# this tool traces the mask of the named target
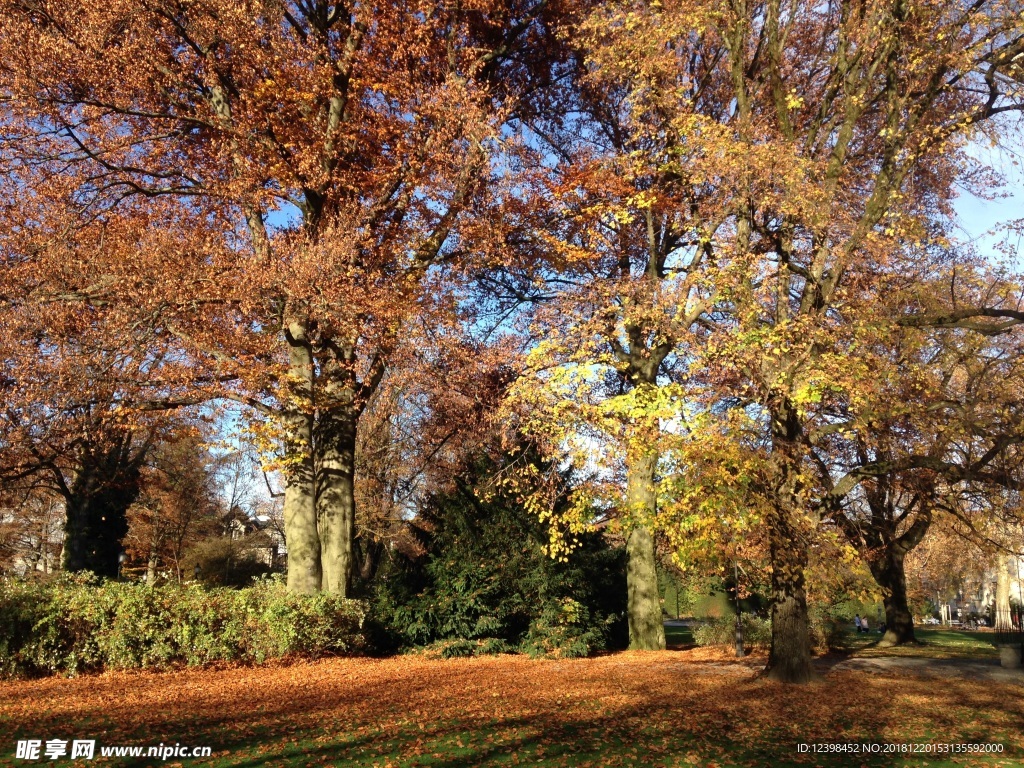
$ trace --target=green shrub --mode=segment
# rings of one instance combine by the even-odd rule
[[[373,623],[378,645],[393,648],[426,647],[448,655],[471,655],[480,647],[514,648],[534,656],[580,656],[626,644],[625,605],[626,596],[624,552],[609,546],[599,534],[581,534],[579,547],[562,562],[545,555],[546,529],[514,499],[496,493],[485,502],[472,493],[472,483],[464,483],[456,493],[432,498],[414,530],[426,550],[426,556],[409,560],[397,558],[379,575],[372,598]]]
[[[366,641],[361,629],[365,611],[362,603],[322,593],[310,596],[289,594],[280,579],[260,579],[247,589],[206,588],[198,584],[149,586],[137,583],[100,581],[87,577],[68,577],[44,584],[0,580],[0,674],[6,677],[46,674],[70,674],[103,669],[163,669],[180,665],[199,666],[219,661],[261,663],[267,659],[289,656],[313,657],[366,651]]]
[[[845,634],[844,627],[853,626],[853,618],[855,614],[864,612],[859,601],[844,601],[834,604],[826,604],[813,602],[809,604],[809,620],[812,646],[819,652],[824,652],[840,649],[844,646]]]
[[[540,614],[531,623],[527,633],[520,644],[520,650],[533,657],[578,658],[587,656],[596,650],[606,647],[606,637],[609,625],[616,617],[605,617],[603,621],[595,622],[586,606],[571,598],[565,597],[555,602],[544,603]]]
[[[699,646],[735,646],[735,616],[712,619],[695,628],[693,632],[694,640]],[[769,648],[771,643],[771,631],[770,620],[745,613],[742,618],[743,638],[745,647],[761,648]]]
[[[813,606],[809,612],[809,628],[812,647],[819,652],[824,652],[841,647],[844,635],[843,625],[846,620],[843,612],[834,613],[819,606]],[[693,635],[696,643],[702,646],[733,646],[735,642],[735,617],[727,617],[710,620],[694,629]],[[744,614],[743,623],[744,646],[767,649],[771,646],[771,619]],[[852,617],[847,623],[852,624]]]
[[[458,638],[458,639],[441,640],[430,644],[424,648],[425,652],[430,656],[446,659],[469,657],[477,655],[480,646],[479,642],[471,640]]]

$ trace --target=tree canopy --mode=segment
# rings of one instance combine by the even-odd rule
[[[903,561],[940,513],[977,532],[996,518],[1015,521],[1020,486],[1022,283],[1015,256],[981,252],[956,234],[956,199],[961,189],[986,194],[1001,178],[972,151],[981,142],[1018,146],[1024,95],[1024,13],[1016,0],[837,2],[480,0],[442,5],[411,0],[351,4],[314,0],[57,2],[0,0],[0,243],[5,409],[0,473],[14,483],[78,450],[72,483],[88,482],[91,455],[137,475],[129,450],[173,412],[220,400],[242,408],[248,437],[282,479],[290,590],[344,595],[374,577],[386,547],[426,500],[448,492],[481,455],[528,442],[539,461],[503,464],[494,484],[548,526],[547,553],[562,558],[598,526],[625,544],[631,646],[665,648],[657,576],[659,548],[680,565],[715,569],[739,558],[766,564],[773,624],[769,675],[795,683],[811,679],[806,576],[815,543],[840,533],[885,590],[890,642],[911,640]],[[99,417],[106,443],[79,436]]]

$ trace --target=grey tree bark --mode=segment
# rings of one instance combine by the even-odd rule
[[[627,537],[627,584],[628,596],[627,605],[630,648],[640,650],[665,650],[666,644],[656,569],[656,555],[653,536],[647,526],[641,523],[633,526]],[[627,461],[627,501],[631,514],[651,520],[656,512],[656,468],[658,457],[655,452],[651,452]]]
[[[355,503],[354,486],[357,413],[351,408],[342,408],[322,416],[317,426],[317,451],[316,504],[320,535],[323,571],[322,590],[345,597],[349,596],[353,566],[353,550],[355,534]]]
[[[320,590],[322,581],[321,550],[317,523],[313,453],[313,357],[305,326],[300,321],[292,321],[285,327],[285,337],[289,347],[289,377],[288,387],[290,400],[284,411],[283,421],[287,459],[285,473],[285,492],[283,512],[288,548],[287,586],[290,591],[309,595]]]

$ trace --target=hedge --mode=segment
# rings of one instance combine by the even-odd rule
[[[279,577],[262,579],[246,589],[208,588],[198,584],[150,586],[133,582],[100,581],[89,577],[65,577],[45,583],[0,579],[0,676],[12,677],[54,674],[70,675],[107,669],[165,669],[182,666],[201,666],[217,662],[260,663],[272,658],[357,654],[368,650],[363,630],[364,604],[327,594],[297,595],[288,593]]]

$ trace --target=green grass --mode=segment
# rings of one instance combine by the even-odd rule
[[[853,655],[862,657],[895,656],[913,658],[970,659],[985,660],[998,658],[998,651],[994,645],[994,634],[990,632],[937,628],[915,627],[915,634],[920,644],[895,647],[883,648],[876,646],[881,636],[876,632],[862,635],[850,630],[845,637],[846,646],[852,651]]]
[[[670,646],[690,645],[694,643],[693,633],[691,627],[665,626],[666,644]]]

